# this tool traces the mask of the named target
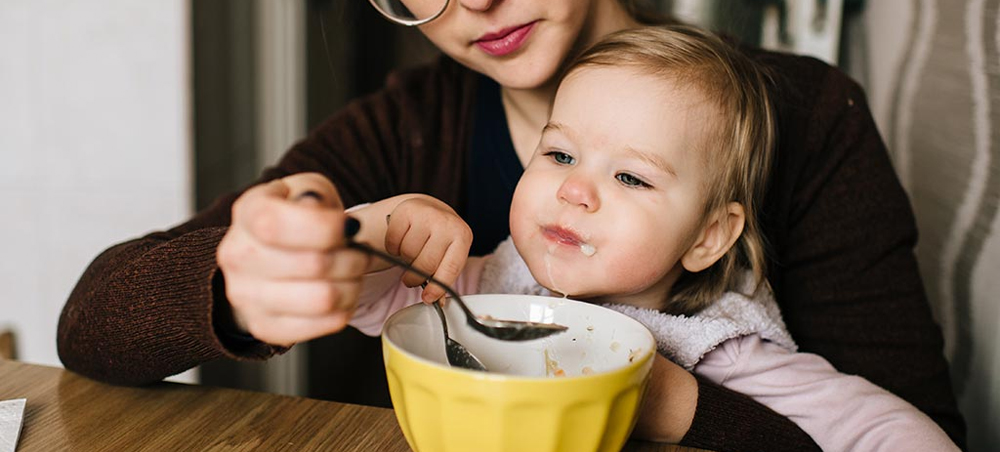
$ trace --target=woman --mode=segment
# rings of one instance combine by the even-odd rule
[[[507,234],[507,213],[515,184],[541,133],[561,70],[575,54],[610,32],[641,25],[634,8],[618,0],[454,0],[450,2],[406,2],[420,19],[430,19],[444,5],[442,13],[419,29],[448,56],[431,65],[391,76],[383,91],[357,101],[329,119],[262,176],[259,186],[222,199],[182,226],[112,247],[92,263],[69,299],[59,325],[59,354],[68,368],[100,380],[128,384],[148,383],[221,356],[264,359],[293,344],[343,330],[354,306],[367,258],[341,248],[345,222],[343,207],[411,192],[427,193],[451,204],[473,228],[473,254],[488,253]],[[908,201],[893,172],[859,87],[835,70],[815,60],[748,49],[749,55],[774,71],[779,136],[773,183],[764,207],[764,232],[771,245],[770,281],[792,334],[802,350],[821,354],[843,372],[861,375],[907,400],[932,417],[962,447],[965,431],[951,392],[940,332],[930,315],[911,250],[917,236]],[[658,360],[650,387],[657,401],[644,407],[636,436],[717,450],[816,450],[812,440],[788,420],[743,396],[694,378],[666,360]],[[326,210],[307,205],[310,192],[327,201]],[[449,283],[458,273],[453,269],[437,269],[434,275]],[[440,290],[430,285],[424,298],[437,298]],[[408,275],[403,280],[410,286],[423,282]]]

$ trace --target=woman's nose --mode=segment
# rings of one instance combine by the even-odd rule
[[[459,0],[459,3],[464,7],[470,10],[477,11],[485,11],[491,8],[495,4],[502,0]]]
[[[558,189],[557,194],[558,199],[562,202],[582,207],[588,212],[596,211],[600,206],[599,198],[595,184],[582,174],[573,174],[566,178]]]

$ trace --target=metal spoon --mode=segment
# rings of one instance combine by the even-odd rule
[[[455,300],[466,315],[467,323],[474,329],[487,336],[504,341],[523,341],[541,338],[565,331],[567,327],[559,324],[509,320],[503,320],[477,317],[467,306],[457,292],[447,285],[442,283],[426,273],[413,267],[409,264],[396,257],[372,248],[364,243],[348,240],[347,246],[375,256],[406,269],[426,279],[428,283],[436,284],[446,291],[451,298]]]
[[[447,322],[439,301],[436,301],[432,304],[440,318],[444,334],[446,347],[446,354],[449,364],[455,367],[459,367],[473,370],[486,371],[485,366],[461,344],[449,337]]]

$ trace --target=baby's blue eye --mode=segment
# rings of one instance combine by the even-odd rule
[[[627,186],[636,187],[650,187],[650,185],[633,175],[626,173],[620,173],[615,176],[615,178]]]
[[[567,165],[571,165],[575,163],[575,159],[567,153],[556,151],[550,151],[544,155],[549,156],[557,163]]]

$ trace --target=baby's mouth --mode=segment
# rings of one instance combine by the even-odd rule
[[[581,253],[588,257],[593,256],[596,252],[596,247],[582,239],[577,233],[569,229],[561,227],[550,227],[543,227],[543,235],[549,240],[559,244],[577,247]]]

